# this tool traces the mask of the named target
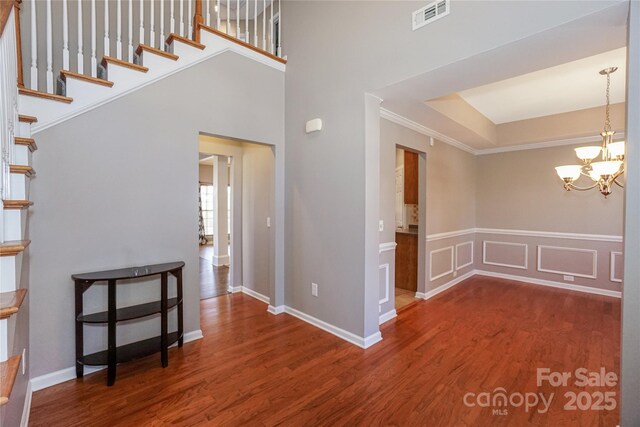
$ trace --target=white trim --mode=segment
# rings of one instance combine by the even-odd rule
[[[612,297],[621,298],[621,292],[602,289],[585,286],[574,285],[553,281],[501,273],[479,270],[475,270],[475,274],[483,276],[508,279],[529,284],[546,286],[550,287],[579,292]]]
[[[467,152],[475,155],[477,151],[471,147],[463,143],[438,132],[404,117],[382,107],[380,109],[380,117],[410,129],[424,135],[431,137]]]
[[[483,241],[483,264],[490,265],[512,268],[522,269],[526,270],[528,267],[528,244],[522,243],[507,242],[493,241]],[[525,250],[524,257],[524,265],[507,264],[494,262],[490,262],[486,260],[486,247],[487,243],[492,244],[502,245],[519,246],[524,246]]]
[[[305,313],[285,305],[284,309],[286,313],[306,322],[351,343],[365,349],[382,340],[382,337],[379,331],[367,337],[361,337],[338,327],[323,321]]]
[[[602,143],[602,137],[598,135],[590,135],[592,136],[578,137],[565,139],[549,140],[541,142],[518,145],[483,149],[476,150],[476,155],[484,155],[509,152],[529,150],[563,146],[572,145],[594,143]],[[616,138],[624,138],[624,130],[620,131],[616,131]]]
[[[159,75],[155,78],[145,81],[119,94],[86,106],[78,110],[62,116],[41,125],[32,125],[31,130],[32,135],[33,135],[55,125],[115,100],[130,93],[134,92],[143,88],[150,84],[170,76],[176,73],[229,51],[234,52],[240,55],[285,73],[287,65],[277,61],[243,46],[237,45],[236,43],[229,41],[230,45],[223,49],[204,56],[194,61],[190,61],[184,65],[164,74]]]
[[[471,277],[475,274],[475,269],[465,274],[460,276],[457,278],[445,284],[441,285],[436,288],[425,293],[416,293],[416,298],[421,298],[427,300],[434,297],[439,294],[450,288],[467,279]]]
[[[618,255],[622,256],[622,252],[616,251],[611,251],[610,254],[610,281],[622,283],[622,279],[615,278],[615,274],[616,264],[615,259],[616,255]]]
[[[470,265],[473,265],[474,261],[474,241],[469,241],[461,243],[455,245],[455,269],[456,271],[466,267]],[[463,265],[458,265],[459,260],[458,251],[459,247],[464,246],[470,244],[471,246],[470,261],[467,263]]]
[[[384,269],[385,269],[385,291],[384,298],[380,299],[379,301],[379,305],[381,305],[389,301],[390,289],[390,278],[389,267],[390,267],[389,263],[386,263],[379,266],[379,270]]]
[[[230,262],[230,258],[229,254],[225,254],[227,255],[213,255],[212,260],[212,265],[215,266],[229,266]]]
[[[232,293],[238,293],[242,292],[242,290],[243,286],[233,286],[229,285],[227,289],[227,292]]]
[[[380,325],[396,317],[397,317],[397,313],[395,309],[393,309],[379,316],[379,323]]]
[[[531,237],[556,238],[578,240],[596,241],[611,242],[622,242],[622,236],[609,235],[589,234],[574,233],[558,232],[538,231],[524,230],[504,229],[476,228],[476,233],[487,234],[509,235],[513,235]]]
[[[452,231],[428,235],[426,237],[426,241],[433,241],[450,238],[471,234],[475,233],[477,229],[475,228],[468,228],[470,229],[465,229]]]
[[[598,254],[597,250],[577,248],[537,245],[537,271],[542,272],[560,274],[593,279],[597,279],[597,258]],[[563,271],[544,269],[541,267],[542,261],[542,249],[564,250],[564,251],[588,253],[592,253],[592,274],[588,275],[579,273]]]
[[[32,397],[32,393],[31,382],[29,381],[27,385],[24,404],[23,409],[20,426],[23,427],[28,427]]]
[[[244,286],[241,286],[241,292],[249,296],[267,304],[271,303],[270,302],[270,298],[251,289]]]
[[[67,381],[76,379],[76,371],[75,366],[38,376],[31,379],[29,383],[31,391],[34,392],[62,383]],[[184,334],[183,338],[183,342],[186,343],[203,338],[202,330],[198,329]],[[106,366],[95,367],[93,366],[84,366],[84,376],[92,374],[106,368]],[[174,347],[177,343],[173,345]]]
[[[433,281],[452,273],[453,273],[454,269],[454,246],[446,246],[448,247],[441,248],[436,250],[430,251],[429,258],[429,265],[430,281]],[[449,270],[438,275],[433,278],[433,267],[432,269],[433,264],[432,260],[433,254],[445,251],[446,250],[451,250],[450,268]]]
[[[397,243],[395,242],[387,242],[385,243],[381,243],[379,246],[379,253],[381,254],[384,252],[390,251],[394,251],[396,249]]]
[[[275,306],[269,305],[267,309],[268,312],[274,315],[278,315],[284,313],[285,311],[285,306],[283,305],[279,306]]]

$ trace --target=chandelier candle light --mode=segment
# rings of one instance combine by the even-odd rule
[[[611,131],[610,116],[610,75],[617,70],[617,67],[610,67],[598,72],[607,77],[606,100],[606,114],[604,128],[602,134],[602,146],[591,146],[579,147],[575,149],[576,155],[584,163],[580,165],[569,165],[559,166],[555,168],[558,175],[564,182],[564,187],[567,191],[574,190],[584,191],[596,188],[606,197],[611,193],[613,185],[624,186],[616,180],[624,173],[623,164],[625,149],[625,141],[613,142],[615,131]],[[582,175],[589,177],[595,183],[587,187],[580,187],[574,184]],[[593,162],[600,154],[602,160]]]

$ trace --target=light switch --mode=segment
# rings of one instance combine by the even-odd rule
[[[384,229],[384,222],[383,220],[379,220],[379,230],[381,233]]]

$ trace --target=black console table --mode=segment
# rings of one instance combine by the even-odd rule
[[[72,275],[75,284],[76,344],[76,374],[78,378],[83,376],[85,365],[108,365],[108,386],[114,385],[117,363],[125,362],[161,351],[161,363],[164,368],[168,365],[168,347],[176,342],[180,348],[183,344],[183,304],[182,271],[184,261],[153,265]],[[160,300],[138,305],[117,308],[116,291],[118,281],[142,278],[155,275],[161,275]],[[160,336],[117,347],[116,342],[116,326],[118,322],[159,314],[161,315],[161,332]],[[108,324],[108,341],[107,350],[84,356],[83,327],[84,323]],[[108,289],[108,310],[104,312],[83,314],[83,293],[97,282],[106,282]],[[178,324],[177,331],[168,333],[168,310],[177,306],[178,316]],[[177,297],[168,299],[168,273],[177,278]]]

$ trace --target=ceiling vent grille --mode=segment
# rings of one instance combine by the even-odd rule
[[[449,14],[450,10],[450,0],[438,0],[412,13],[412,17],[413,29],[414,31],[443,17]]]

